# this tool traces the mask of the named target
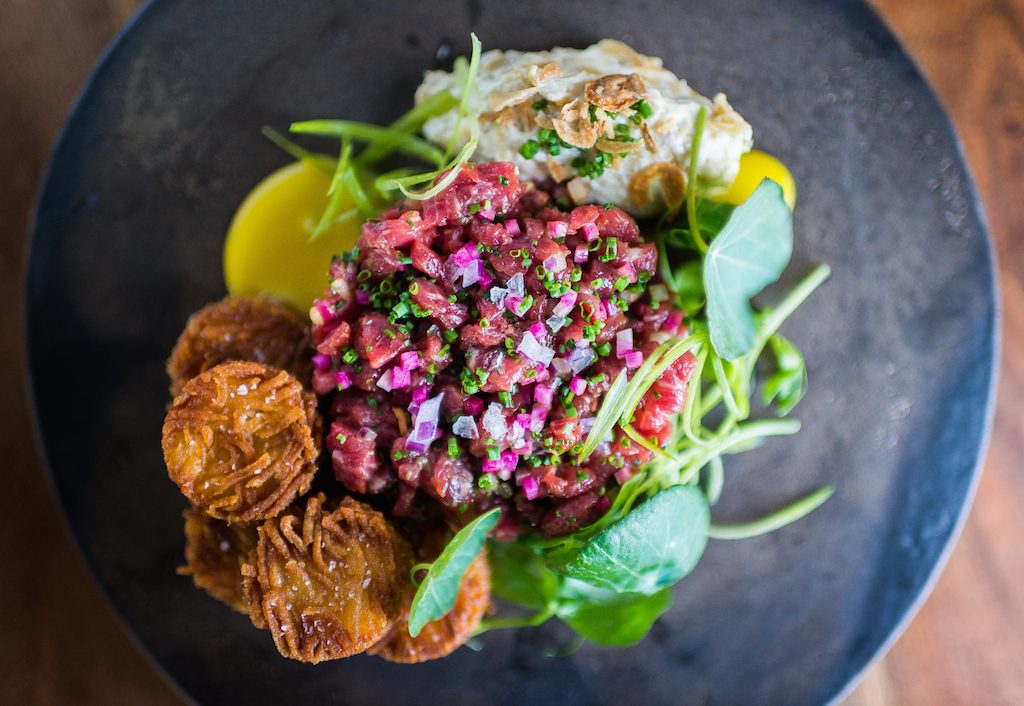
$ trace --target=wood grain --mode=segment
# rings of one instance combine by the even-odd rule
[[[954,117],[981,191],[999,254],[1003,315],[1003,360],[995,427],[985,471],[966,530],[931,598],[888,656],[871,669],[846,706],[892,706],[905,704],[1024,705],[1024,490],[1024,142],[1024,0],[875,0],[876,5],[909,47]],[[0,0],[0,164],[4,168],[5,188],[0,189],[0,386],[0,457],[3,461],[5,508],[0,534],[0,647],[0,701],[15,704],[175,704],[181,701],[119,629],[72,551],[35,456],[26,404],[23,400],[20,306],[24,239],[34,191],[53,140],[79,86],[109,40],[139,4],[137,0]]]

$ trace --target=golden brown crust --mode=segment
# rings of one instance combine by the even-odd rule
[[[191,379],[173,403],[164,420],[162,445],[169,476],[193,505],[218,518],[234,522],[254,521],[274,517],[310,488],[320,451],[322,422],[317,411],[315,398],[289,373],[257,363],[233,362],[219,365]]]
[[[189,379],[223,362],[234,360],[257,362],[289,371],[305,385],[310,381],[312,347],[306,322],[288,306],[270,299],[258,297],[228,297],[220,301],[208,305],[191,316],[176,344],[167,363],[167,372],[171,381],[171,394],[176,397]]]
[[[594,80],[587,82],[584,88],[584,94],[588,102],[607,111],[617,113],[632,114],[631,106],[647,96],[646,88],[641,78],[636,74],[610,74]]]
[[[481,553],[468,568],[463,578],[453,609],[441,618],[426,624],[415,638],[410,635],[408,625],[408,604],[404,614],[384,640],[367,651],[392,662],[409,664],[442,658],[464,644],[477,628],[490,605],[490,569],[485,553]],[[437,533],[434,539],[426,537],[423,544],[416,546],[419,561],[433,561],[444,548],[444,533]]]
[[[347,657],[364,651],[388,633],[412,597],[408,575],[413,561],[410,547],[381,513],[348,497],[335,507],[319,493],[281,515],[260,525],[254,564],[243,566],[243,591],[254,625],[269,628],[279,652],[285,657],[311,663]]]
[[[185,551],[186,564],[178,569],[178,574],[191,576],[196,586],[204,590],[215,598],[244,613],[248,611],[243,595],[241,565],[250,560],[257,543],[257,530],[254,525],[246,523],[230,524],[212,517],[194,507],[184,511],[186,544]]]
[[[588,102],[582,98],[578,98],[562,106],[559,117],[551,120],[554,129],[560,138],[571,145],[585,149],[592,147],[598,138],[601,129],[598,124],[590,120]]]
[[[629,186],[629,196],[631,201],[640,208],[646,209],[655,205],[666,205],[671,206],[680,202],[686,194],[686,176],[677,164],[669,162],[658,162],[650,165],[632,176]]]

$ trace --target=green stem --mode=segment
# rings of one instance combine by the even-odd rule
[[[722,540],[736,540],[754,537],[772,532],[801,519],[809,514],[826,502],[833,495],[835,488],[830,485],[826,485],[791,504],[775,512],[757,520],[748,523],[725,525],[711,525],[708,532],[710,538]]]
[[[423,139],[385,127],[348,120],[312,120],[294,123],[290,127],[290,132],[298,134],[308,134],[327,137],[347,138],[380,146],[389,150],[393,149],[437,165],[444,163],[444,155],[438,147]]]
[[[689,228],[695,244],[699,251],[703,254],[708,251],[708,246],[705,240],[701,236],[697,219],[696,209],[697,165],[700,147],[706,116],[706,108],[701,105],[696,118],[688,168],[686,191],[686,203]]]
[[[731,448],[746,442],[770,436],[782,436],[795,434],[800,430],[800,424],[798,420],[785,419],[771,420],[760,420],[737,426],[734,430],[717,443],[708,448],[690,464],[685,473],[681,476],[680,483],[685,484],[691,483],[703,467],[713,458],[727,452]]]
[[[417,132],[428,119],[443,114],[456,105],[456,101],[449,91],[441,91],[426,99],[389,125],[388,129],[397,133],[410,134]],[[359,164],[366,165],[375,163],[390,153],[389,147],[381,143],[371,144],[356,160]]]
[[[539,626],[555,615],[554,606],[550,606],[535,615],[517,618],[502,618],[486,619],[482,620],[479,627],[474,631],[473,636],[481,634],[490,630],[501,629]]]
[[[826,264],[821,264],[816,267],[787,294],[777,306],[768,312],[759,328],[754,348],[747,356],[748,362],[748,368],[752,368],[768,340],[780,327],[785,321],[831,274],[831,267]]]

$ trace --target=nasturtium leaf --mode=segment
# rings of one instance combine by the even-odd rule
[[[581,636],[595,643],[610,646],[629,646],[637,643],[645,636],[655,621],[672,606],[673,596],[671,588],[665,588],[651,595],[604,590],[570,578],[565,580],[557,611],[558,616]]]
[[[440,618],[452,610],[464,575],[469,566],[482,550],[488,533],[494,528],[500,518],[500,508],[495,508],[474,519],[455,535],[431,566],[416,592],[411,605],[409,619],[409,632],[412,637],[416,637],[425,624]]]
[[[634,509],[626,516],[590,539],[580,552],[565,568],[565,575],[604,589],[650,595],[676,582],[692,570],[706,547],[710,517],[706,498],[700,489],[690,486],[674,486],[660,492]]]
[[[713,240],[704,260],[703,278],[707,300],[706,309],[712,346],[722,359],[733,360],[748,353],[755,343],[756,329],[750,299],[779,277],[790,259],[793,241],[792,215],[784,200],[782,188],[774,182],[765,178],[746,202],[736,208],[720,234]]]
[[[546,608],[555,598],[559,589],[559,579],[545,564],[541,557],[529,547],[513,542],[492,541],[489,546],[488,557],[491,568],[491,585],[493,594],[500,599],[526,607],[540,610]]]

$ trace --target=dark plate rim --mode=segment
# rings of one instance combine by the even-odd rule
[[[908,48],[891,24],[871,3],[862,0],[863,9],[891,36],[911,65],[916,78],[923,83],[942,111],[941,119],[953,141],[956,156],[967,178],[966,190],[984,236],[982,240],[986,251],[990,275],[988,295],[992,310],[992,344],[989,364],[989,378],[986,388],[986,403],[977,456],[971,474],[971,479],[953,527],[943,548],[918,594],[869,659],[829,701],[830,706],[837,706],[855,689],[869,670],[892,648],[927,601],[946,567],[964,528],[974,502],[988,453],[994,422],[996,395],[1002,347],[1002,314],[997,259],[986,212],[978,191],[973,169],[968,159],[963,141],[953,121],[948,108],[916,57]]]
[[[988,297],[992,313],[992,337],[985,405],[977,456],[971,472],[971,478],[953,526],[940,553],[916,596],[889,630],[887,636],[865,662],[828,701],[830,705],[837,706],[856,688],[870,668],[890,650],[929,598],[946,566],[965,525],[974,501],[990,443],[994,420],[997,384],[1002,345],[1002,314],[997,259],[985,209],[978,192],[972,167],[967,158],[963,142],[953,122],[948,109],[919,63],[887,20],[867,0],[859,0],[857,4],[887,33],[911,65],[915,77],[922,82],[941,110],[941,119],[953,141],[956,157],[967,178],[968,199],[977,216],[990,273]],[[126,36],[133,32],[152,8],[163,0],[145,0],[110,41],[76,95],[54,141],[36,190],[22,263],[23,276],[20,309],[23,337],[21,349],[25,368],[23,391],[28,404],[33,443],[64,533],[70,539],[76,557],[122,631],[147,662],[177,696],[187,703],[197,703],[150,650],[121,611],[87,557],[86,549],[72,526],[60,496],[40,422],[28,330],[29,318],[29,271],[37,253],[36,238],[42,216],[42,196],[56,168],[57,155],[72,129],[82,105],[120,48]]]
[[[123,634],[145,661],[171,690],[185,703],[196,704],[195,700],[176,680],[143,641],[117,605],[86,555],[86,550],[71,524],[65,508],[61,500],[40,421],[28,331],[30,311],[28,273],[36,255],[36,237],[42,215],[42,196],[56,168],[58,151],[66,141],[82,105],[127,35],[134,31],[142,18],[160,0],[145,0],[142,4],[110,40],[77,93],[51,146],[45,167],[37,185],[26,235],[27,244],[21,265],[24,279],[21,288],[20,314],[23,336],[21,348],[25,371],[23,390],[29,412],[32,441],[63,533],[70,542],[77,562],[85,571],[98,594]]]

